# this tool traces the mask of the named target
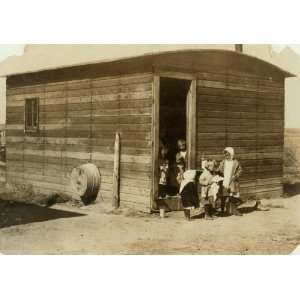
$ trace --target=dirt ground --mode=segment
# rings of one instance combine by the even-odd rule
[[[190,221],[185,220],[182,212],[169,212],[163,220],[156,214],[149,215],[122,209],[116,212],[105,210],[101,204],[97,203],[93,205],[79,208],[66,204],[57,204],[51,207],[46,207],[2,201],[0,203],[0,253],[5,254],[290,254],[300,242],[300,195],[288,198],[266,200],[262,202],[271,209],[267,211],[254,211],[252,207],[253,203],[248,203],[241,208],[244,213],[244,217],[221,217],[212,221],[207,221],[201,218]]]

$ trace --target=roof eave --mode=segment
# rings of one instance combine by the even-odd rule
[[[33,71],[23,72],[19,72],[7,74],[1,77],[9,77],[19,75],[23,75],[42,72],[44,71],[59,70],[67,68],[78,67],[105,63],[116,62],[120,62],[122,61],[136,58],[149,57],[157,55],[176,53],[193,52],[205,53],[206,52],[214,52],[218,53],[222,52],[225,53],[229,53],[243,56],[258,60],[273,68],[282,73],[285,78],[297,77],[296,75],[285,70],[273,64],[259,58],[255,56],[243,53],[230,50],[214,49],[180,49],[182,50],[165,51],[157,52],[145,53],[141,55],[134,56],[122,57],[115,59],[111,59],[92,61],[92,62],[76,64],[64,65],[58,67],[50,68],[38,69]]]

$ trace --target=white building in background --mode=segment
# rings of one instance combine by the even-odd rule
[[[106,61],[122,58],[127,58],[140,55],[165,51],[171,51],[187,49],[222,49],[235,51],[235,44],[210,44],[164,45],[147,44],[131,45],[96,45],[98,44],[84,45],[72,44],[70,45],[25,45],[23,56],[13,56],[0,63],[0,103],[0,124],[5,122],[5,80],[3,79],[6,75],[58,68],[58,67]],[[282,52],[278,53],[273,51],[271,45],[257,45],[243,44],[243,53],[260,58],[276,65],[298,76],[297,77],[288,79],[286,83],[286,127],[300,127],[297,114],[300,109],[300,102],[298,100],[300,93],[300,58],[291,48],[285,48]]]

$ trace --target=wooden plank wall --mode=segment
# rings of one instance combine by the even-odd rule
[[[91,161],[99,167],[101,174],[101,196],[107,201],[111,201],[112,193],[113,150],[115,134],[118,130],[121,136],[120,197],[121,204],[132,206],[144,210],[149,208],[150,203],[152,147],[151,139],[152,105],[153,98],[152,85],[153,78],[152,74],[135,74],[110,77],[53,83],[7,89],[7,181],[25,181],[32,184],[39,192],[62,192],[74,195],[69,183],[71,170],[77,165]],[[24,99],[37,96],[40,100],[39,133],[24,133]]]
[[[3,128],[0,124],[0,184],[6,182],[6,162],[5,153],[6,155],[5,146],[6,145],[5,138],[5,134],[4,125]]]
[[[197,157],[198,168],[203,153],[210,157],[218,160],[222,160],[222,150],[227,146],[234,147],[238,158],[240,159],[244,170],[241,180],[241,191],[244,197],[255,194],[259,196],[270,195],[277,195],[282,192],[284,123],[284,82],[273,82],[271,79],[252,77],[246,74],[233,73],[223,74],[199,73],[197,84]]]
[[[6,164],[0,161],[0,184],[3,183],[7,182],[6,181]]]

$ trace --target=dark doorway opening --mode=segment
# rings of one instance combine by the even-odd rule
[[[177,79],[173,78],[168,78],[160,77],[160,93],[159,100],[160,98],[159,117],[159,155],[161,159],[161,150],[163,146],[168,148],[167,158],[169,166],[168,173],[168,178],[165,193],[171,196],[178,194],[179,189],[179,185],[176,179],[176,154],[179,150],[177,144],[178,140],[182,140],[186,141],[187,137],[187,99],[191,84],[190,80]]]

